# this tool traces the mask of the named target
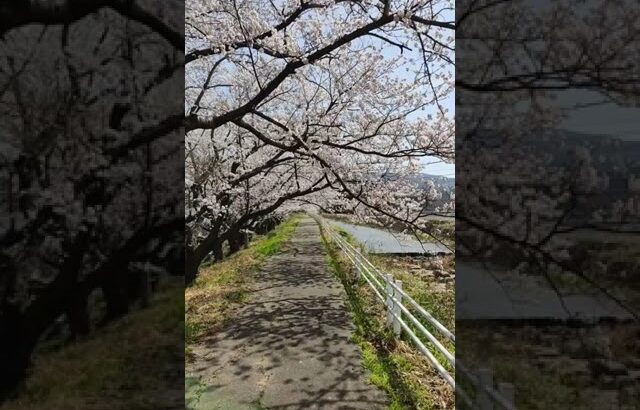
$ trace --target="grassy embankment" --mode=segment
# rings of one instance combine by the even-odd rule
[[[363,279],[357,280],[349,262],[334,244],[328,241],[325,235],[324,241],[328,254],[328,263],[333,272],[343,283],[356,328],[353,339],[361,348],[364,367],[370,371],[370,382],[387,392],[391,400],[390,409],[431,409],[452,408],[454,400],[452,390],[440,377],[425,357],[417,351],[407,339],[395,340],[392,333],[385,325],[385,315],[383,305]],[[400,270],[386,270],[396,278],[404,281],[403,287],[412,297],[426,308],[447,327],[453,330],[455,301],[453,291],[438,294],[429,291],[430,285],[425,281]],[[383,266],[384,260],[375,258],[377,266],[386,269],[390,266]],[[345,231],[339,231],[349,242],[356,243]],[[438,352],[437,356],[441,363],[447,362]],[[448,349],[453,350],[453,346],[449,345]],[[451,365],[446,368],[451,371]]]
[[[426,223],[425,228],[439,240],[437,240],[432,236],[424,232],[416,231],[412,229],[407,230],[406,233],[411,236],[415,236],[420,242],[429,243],[440,241],[451,248],[455,248],[455,222],[454,218],[432,218]],[[346,215],[334,214],[322,214],[323,217],[334,220],[354,225],[368,227],[378,229],[389,229],[374,223],[367,223],[355,220]],[[401,226],[395,226],[390,229],[399,232],[405,229]]]
[[[583,334],[573,327],[562,325],[531,325],[518,328],[501,327],[495,322],[479,322],[475,324],[468,323],[461,327],[460,340],[465,342],[465,362],[474,368],[485,367],[493,369],[496,379],[510,381],[514,386],[517,407],[525,409],[572,408],[578,409],[603,408],[598,402],[607,397],[604,393],[612,391],[610,386],[598,385],[598,377],[582,369],[590,359],[591,363],[596,363],[601,352],[595,347],[583,347],[583,351],[569,353],[561,350],[545,364],[539,351],[546,349],[552,350],[571,342],[579,344],[589,339],[590,328],[585,325]],[[598,233],[602,238],[593,237],[593,232],[565,236],[575,242],[568,252],[574,258],[567,264],[632,306],[636,306],[640,299],[640,289],[625,285],[632,283],[627,278],[639,272],[640,252],[637,247],[628,243],[625,235],[610,235]],[[638,357],[640,349],[631,346],[630,340],[634,340],[633,334],[640,334],[632,325],[624,323],[613,327],[606,332],[611,350],[611,359]],[[557,271],[549,272],[549,277],[561,292],[568,294],[575,293],[593,294],[601,296],[595,287],[572,272]],[[637,392],[635,397],[623,393],[618,398],[620,407],[637,405]],[[607,265],[599,265],[604,260]],[[598,360],[608,360],[605,356]]]
[[[223,261],[201,267],[198,277],[192,286],[185,290],[185,333],[187,361],[190,354],[190,345],[197,342],[198,338],[207,333],[214,332],[228,320],[230,312],[248,297],[248,286],[251,280],[251,274],[270,256],[279,252],[284,243],[288,241],[294,232],[299,222],[299,215],[293,215],[266,235],[255,238],[245,249],[241,250]]]
[[[0,406],[0,410],[116,410],[168,408],[174,404],[177,409],[182,401],[182,386],[174,384],[182,377],[184,358],[181,344],[184,313],[182,281],[175,283],[167,284],[154,295],[148,308],[136,311],[98,330],[86,338],[73,343],[54,352],[44,353],[35,357],[30,373],[18,398]]]
[[[183,385],[174,383],[181,379],[184,371],[184,351],[181,345],[185,335],[188,343],[193,341],[200,332],[223,323],[235,302],[243,300],[246,296],[247,274],[258,267],[268,257],[278,252],[294,231],[297,224],[295,216],[280,225],[272,232],[253,241],[248,247],[222,262],[203,267],[200,278],[185,293],[182,282],[167,284],[154,295],[149,308],[134,312],[98,330],[86,338],[56,351],[35,357],[30,373],[18,398],[0,405],[0,410],[116,410],[171,408],[182,408],[184,397]],[[195,309],[195,297],[204,302],[203,306]],[[185,296],[187,306],[192,310],[185,315]]]
[[[608,359],[599,351],[605,344],[599,335],[594,339],[595,328],[587,326],[582,328],[560,325],[534,324],[515,326],[506,322],[502,325],[497,321],[473,321],[462,325],[457,336],[464,345],[459,350],[465,352],[464,362],[471,369],[485,367],[493,370],[495,380],[511,382],[514,386],[517,409],[547,410],[551,408],[584,409],[601,409],[610,407],[611,393],[618,393],[618,402],[615,408],[628,409],[637,409],[640,388],[632,383],[626,385],[621,383],[612,388],[609,376],[590,369],[592,365]],[[630,323],[622,323],[605,328],[611,356],[621,361],[638,359],[640,350],[635,342],[640,334],[640,327]],[[561,346],[568,343],[584,347],[572,353],[562,350]],[[545,357],[541,352],[557,351],[558,356]]]
[[[435,236],[447,246],[451,248],[455,248],[455,219],[449,219],[445,220],[437,219],[427,221],[426,229]],[[435,242],[434,237],[422,232],[418,232],[417,236],[420,241],[427,242]]]

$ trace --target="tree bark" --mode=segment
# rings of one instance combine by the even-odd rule
[[[218,239],[213,243],[213,247],[212,251],[214,255],[214,257],[216,261],[220,261],[224,258],[223,247],[223,240]]]
[[[71,296],[72,301],[67,312],[67,316],[69,320],[73,338],[89,334],[90,330],[90,317],[88,309],[88,299],[86,294],[80,289],[76,289]]]
[[[187,246],[185,249],[185,262],[184,266],[185,272],[185,284],[188,286],[192,284],[195,280],[197,276],[199,266],[202,260],[203,259],[198,259],[193,249]]]
[[[2,371],[0,371],[0,402],[13,397],[21,383],[26,372],[33,347],[33,343],[28,343],[21,330],[18,318],[10,312],[5,312],[5,317],[0,319],[0,363],[2,363]]]
[[[129,310],[129,298],[127,282],[124,278],[108,278],[107,282],[103,288],[104,295],[105,295],[107,311],[105,322],[111,321],[127,314]],[[117,277],[121,275],[113,275]]]
[[[236,230],[230,233],[229,234],[228,245],[229,243],[230,254],[234,254],[235,253],[241,249],[243,245],[241,234],[242,233],[237,230]]]
[[[187,246],[185,252],[185,281],[188,286],[193,283],[197,276],[199,267],[206,256],[212,253],[216,261],[220,261],[224,258],[223,245],[224,241],[228,239],[228,235],[220,236],[215,236],[211,234],[195,248]]]
[[[230,254],[233,254],[239,251],[241,247],[240,240],[239,242],[238,238],[232,237],[230,237],[228,241],[229,246]]]

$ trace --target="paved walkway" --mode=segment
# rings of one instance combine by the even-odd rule
[[[293,409],[367,409],[371,410],[387,408],[386,394],[367,383],[358,347],[350,340],[353,330],[353,323],[346,307],[344,291],[339,281],[328,271],[318,225],[307,216],[301,222],[291,241],[280,254],[271,257],[256,276],[249,302],[236,313],[227,328],[193,350],[198,360],[187,371],[187,400],[198,410],[231,409],[235,410],[254,409],[284,410]]]

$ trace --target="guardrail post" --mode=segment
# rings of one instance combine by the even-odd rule
[[[398,302],[394,301],[393,310],[394,315],[393,328],[394,333],[398,338],[401,333],[401,326],[400,322],[401,312],[400,304],[402,301],[402,295],[400,291],[402,288],[402,281],[396,279],[395,283],[396,287],[394,290],[394,297]]]
[[[498,390],[500,394],[509,404],[514,405],[515,405],[515,389],[513,385],[513,384],[505,382],[501,382],[499,383],[498,384]]]
[[[493,410],[493,403],[492,399],[489,394],[483,387],[487,387],[493,389],[493,375],[491,370],[487,368],[484,368],[479,370],[478,374],[479,378],[479,384],[478,389],[476,397],[476,408],[479,410]]]
[[[393,303],[391,297],[393,294],[393,288],[391,284],[392,278],[390,274],[385,275],[386,283],[386,296],[387,294],[386,302],[386,308],[387,318],[386,323],[389,327],[392,323],[393,315],[392,317]]]
[[[362,274],[361,269],[362,261],[360,261],[358,255],[354,255],[353,263],[356,270],[356,279],[359,280],[361,279]]]

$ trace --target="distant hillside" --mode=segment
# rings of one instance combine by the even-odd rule
[[[591,156],[593,165],[599,176],[607,176],[608,184],[600,194],[594,195],[580,203],[569,219],[577,223],[589,221],[594,211],[599,210],[608,211],[614,202],[620,201],[625,202],[634,195],[629,190],[628,180],[630,175],[640,176],[640,141],[622,140],[611,136],[579,133],[563,130],[557,130],[542,137],[538,135],[523,136],[522,145],[530,149],[531,154],[550,155],[552,165],[563,168],[576,161],[576,148],[582,148],[587,150]],[[505,142],[502,137],[496,133],[489,130],[484,130],[466,143],[474,144],[478,149],[497,148]]]
[[[442,205],[450,201],[455,191],[455,179],[443,176],[421,173],[408,176],[387,175],[387,180],[395,180],[403,183],[407,183],[416,186],[420,189],[424,189],[428,181],[432,181],[436,189],[441,195],[441,199],[432,203],[428,210],[429,211],[435,211],[443,206]]]
[[[419,174],[423,177],[424,180],[431,180],[438,186],[446,187],[451,188],[455,188],[455,178],[448,177],[423,173]]]
[[[448,177],[423,173],[418,174],[414,174],[405,178],[400,177],[410,183],[415,184],[422,185],[430,180],[434,183],[436,187],[448,188],[450,189],[455,187],[455,179]],[[390,179],[397,179],[397,176],[391,175],[387,177]]]

